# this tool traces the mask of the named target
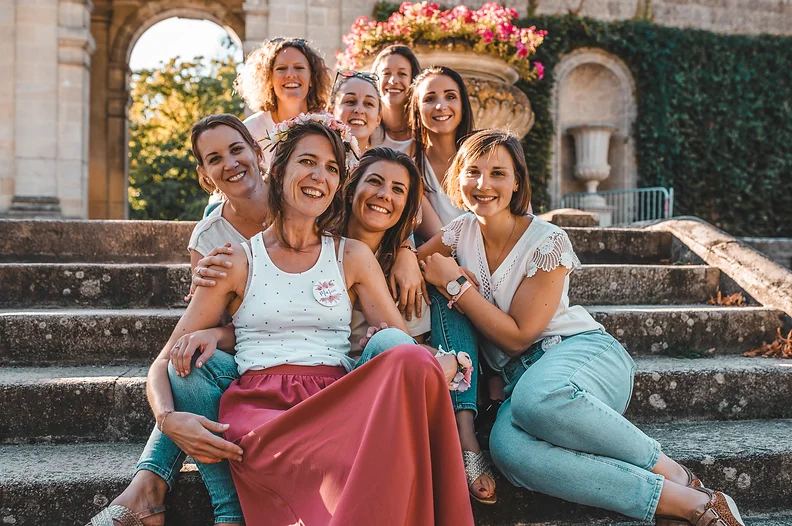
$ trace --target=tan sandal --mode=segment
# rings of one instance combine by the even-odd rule
[[[462,453],[468,487],[471,497],[481,503],[490,505],[497,503],[497,498],[494,491],[490,497],[486,498],[482,498],[475,494],[472,488],[473,483],[483,475],[487,475],[495,482],[494,476],[489,464],[484,456],[483,452],[476,453],[471,451],[463,450]]]
[[[122,526],[144,526],[141,520],[150,516],[165,512],[166,508],[164,505],[156,506],[140,512],[134,512],[125,506],[119,505],[111,505],[104,509],[94,516],[86,526],[115,526],[114,521],[119,521]]]
[[[733,499],[724,493],[717,491],[713,491],[706,488],[695,488],[695,489],[708,495],[710,500],[696,510],[691,520],[687,520],[674,517],[656,517],[656,525],[671,526],[746,526]]]

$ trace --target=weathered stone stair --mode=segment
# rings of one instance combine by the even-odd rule
[[[193,223],[158,222],[0,221],[0,430],[0,524],[82,524],[126,485],[153,422],[145,397],[145,367],[165,341],[184,308],[183,297],[190,281],[185,248]],[[627,416],[661,442],[666,452],[688,464],[710,486],[726,490],[740,503],[749,524],[770,526],[792,523],[792,361],[742,358],[741,353],[771,337],[784,322],[783,314],[749,299],[748,307],[718,307],[703,305],[718,289],[734,291],[736,286],[714,266],[684,263],[684,247],[670,234],[636,229],[567,229],[585,268],[572,275],[571,301],[582,304],[635,355],[637,366],[634,394]],[[497,506],[474,506],[478,524],[497,526],[530,525],[639,524],[623,517],[514,488],[501,477]],[[187,463],[177,490],[170,498],[169,525],[212,524],[206,492],[194,467]]]

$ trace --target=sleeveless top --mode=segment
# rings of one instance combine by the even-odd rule
[[[249,272],[243,301],[233,317],[236,339],[236,360],[240,375],[249,370],[259,370],[284,364],[314,366],[319,365],[342,366],[349,372],[356,362],[349,356],[349,341],[352,306],[346,289],[342,266],[342,261],[345,238],[341,239],[338,260],[336,256],[334,241],[331,236],[322,236],[322,246],[317,262],[310,269],[300,273],[289,273],[281,270],[272,262],[265,247],[262,233],[251,238],[250,246],[243,244],[249,262]]]
[[[481,295],[508,315],[516,291],[524,279],[533,277],[539,270],[549,272],[561,265],[570,270],[565,277],[561,298],[553,318],[536,341],[548,338],[563,337],[604,328],[581,306],[570,306],[568,294],[569,285],[569,272],[580,268],[581,264],[573,249],[566,232],[557,226],[533,216],[529,226],[497,269],[490,275],[480,227],[475,215],[467,213],[443,227],[442,242],[452,250],[452,255],[460,265],[473,271],[480,284],[479,289]],[[490,366],[499,372],[511,358],[489,340],[482,339],[481,349]]]
[[[205,257],[213,248],[223,246],[226,242],[239,243],[245,244],[247,238],[234,228],[232,224],[222,216],[222,212],[225,201],[221,201],[200,221],[195,226],[188,244],[188,250],[194,250]]]

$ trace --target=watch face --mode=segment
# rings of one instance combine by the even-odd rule
[[[461,290],[461,287],[459,283],[455,280],[454,281],[450,281],[446,286],[446,290],[449,295],[454,296],[458,294]]]

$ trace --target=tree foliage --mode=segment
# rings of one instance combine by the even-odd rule
[[[129,189],[130,219],[189,220],[200,219],[208,196],[199,186],[195,170],[196,162],[191,153],[190,134],[191,126],[202,117],[216,113],[229,113],[242,117],[244,106],[242,99],[233,91],[233,81],[237,74],[235,61],[230,57],[206,61],[198,57],[193,61],[181,61],[175,58],[155,70],[142,70],[134,73],[132,80],[132,105],[129,113],[130,125],[129,148]]]

